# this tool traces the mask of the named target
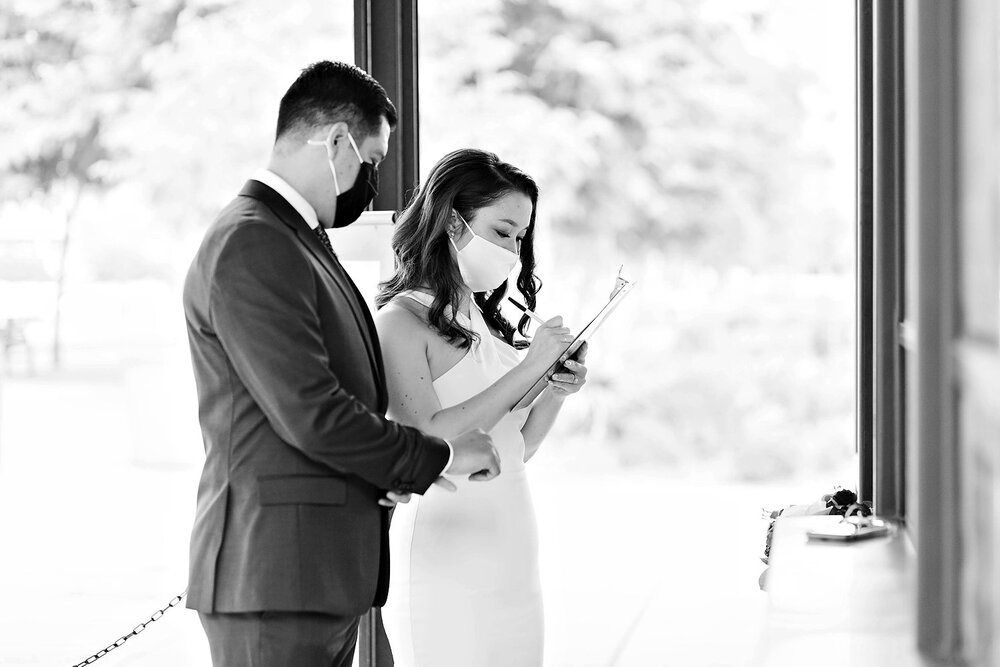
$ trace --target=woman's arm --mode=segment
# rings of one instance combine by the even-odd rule
[[[477,428],[487,431],[493,428],[523,394],[560,354],[572,337],[561,324],[561,318],[553,318],[537,331],[531,348],[523,361],[488,388],[457,405],[443,410],[433,389],[428,357],[428,346],[436,335],[423,320],[403,307],[390,305],[379,311],[376,321],[383,354],[389,397],[388,417],[400,423],[413,426],[428,434],[449,438]]]
[[[546,388],[536,401],[530,410],[529,416],[521,430],[525,448],[524,462],[528,461],[538,450],[541,444],[553,425],[565,399],[565,396],[558,396],[553,393],[550,388]]]
[[[536,453],[555,422],[566,396],[579,391],[586,382],[587,369],[585,365],[587,346],[585,342],[577,356],[577,361],[568,361],[564,364],[565,370],[552,376],[548,386],[532,406],[529,416],[521,430],[525,446],[525,461],[529,460]]]

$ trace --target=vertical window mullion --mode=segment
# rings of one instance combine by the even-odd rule
[[[904,515],[903,487],[902,374],[902,348],[900,339],[902,316],[902,283],[900,276],[902,256],[904,144],[903,137],[903,87],[902,0],[876,0],[873,25],[873,146],[874,150],[873,169],[873,335],[874,497],[875,512],[885,517],[902,519]]]
[[[873,196],[873,0],[856,0],[856,120],[857,152],[856,195],[857,199],[856,224],[856,445],[859,459],[859,474],[858,493],[861,500],[874,500],[874,463],[873,340],[873,217],[874,211]]]
[[[379,169],[380,181],[379,192],[372,204],[372,210],[395,211],[404,207],[406,192],[416,185],[418,177],[419,153],[418,74],[417,0],[354,0],[355,64],[368,72],[382,84],[398,111],[398,124],[390,139],[389,150]],[[379,661],[379,649],[384,643],[384,632],[380,632],[380,617],[377,609],[361,618],[358,646],[360,667],[374,667]]]
[[[355,57],[357,65],[368,72],[383,85],[398,111],[398,124],[391,138],[388,152],[380,167],[380,190],[372,205],[373,210],[400,210],[406,204],[405,195],[417,184],[419,157],[418,63],[417,0],[355,0]]]

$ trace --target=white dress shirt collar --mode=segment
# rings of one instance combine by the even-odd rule
[[[268,169],[260,169],[250,178],[270,187],[285,199],[301,216],[311,229],[316,229],[320,224],[315,210],[304,197],[282,178]]]

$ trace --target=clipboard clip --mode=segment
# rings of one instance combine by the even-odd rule
[[[620,291],[631,285],[635,284],[634,282],[629,280],[623,276],[624,265],[622,264],[619,269],[615,281],[615,285],[609,296],[609,301],[615,298]]]
[[[606,304],[590,322],[582,330],[567,350],[559,359],[552,372],[558,372],[561,368],[562,363],[568,360],[576,360],[577,356],[589,337],[587,331],[592,335],[596,330],[617,306],[617,304],[637,283],[626,278],[623,274],[624,265],[621,265],[616,276],[614,287],[610,293]]]

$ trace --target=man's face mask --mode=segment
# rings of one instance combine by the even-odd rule
[[[348,136],[350,144],[360,162],[360,169],[353,185],[345,191],[341,191],[333,159],[334,154],[332,141],[333,127],[325,140],[308,140],[308,145],[322,145],[326,147],[329,167],[333,176],[337,201],[336,212],[333,227],[337,228],[346,226],[356,221],[378,193],[378,173],[377,168],[373,163],[365,162],[362,157],[355,141],[349,131]]]

